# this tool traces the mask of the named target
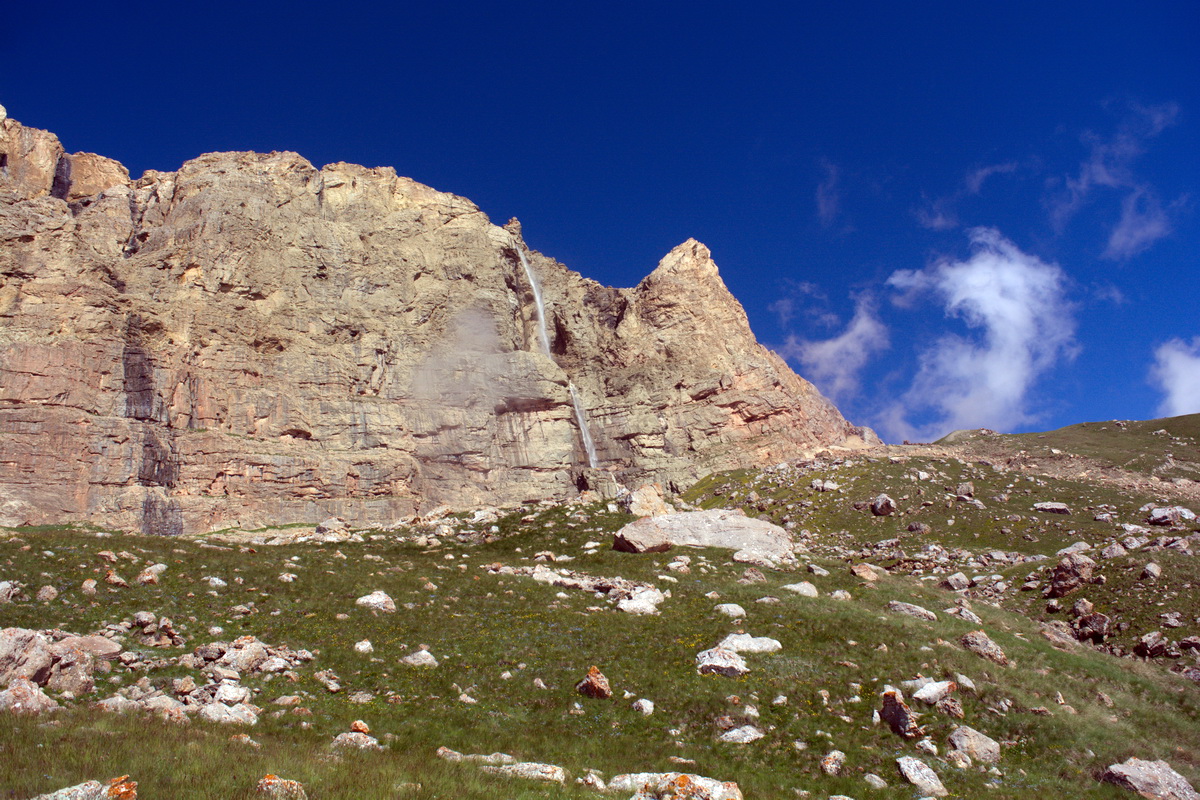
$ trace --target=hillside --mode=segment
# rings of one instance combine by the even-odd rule
[[[1093,424],[1057,432],[835,454],[710,475],[671,502],[682,508],[728,508],[777,521],[793,538],[794,560],[739,564],[730,550],[677,548],[661,553],[616,552],[611,535],[655,503],[652,491],[614,502],[593,496],[435,516],[389,529],[289,526],[169,539],[82,529],[10,529],[0,542],[0,579],[22,584],[0,610],[3,625],[43,631],[49,639],[100,632],[119,644],[119,657],[93,664],[94,692],[67,693],[80,668],[45,690],[63,709],[36,717],[9,716],[0,728],[0,784],[19,799],[91,779],[131,775],[141,797],[250,798],[265,773],[302,782],[309,798],[598,797],[597,782],[616,783],[621,799],[632,794],[618,774],[679,772],[735,783],[744,798],[906,798],[939,794],[933,784],[912,785],[899,768],[923,761],[950,797],[1137,797],[1101,777],[1127,759],[1164,760],[1180,779],[1200,784],[1200,620],[1197,522],[1178,509],[1193,484],[1149,479],[1166,454],[1145,448],[1160,441],[1184,471],[1197,457],[1188,433],[1195,419]],[[1067,453],[1143,476],[1151,490],[1041,469]],[[745,673],[700,674],[696,657],[723,641],[744,651]],[[464,754],[508,754],[545,781],[490,772],[441,748]],[[358,720],[385,751],[332,746]],[[599,700],[575,689],[595,665],[614,694]],[[679,785],[637,797],[683,797]],[[212,721],[250,713],[254,725]]]

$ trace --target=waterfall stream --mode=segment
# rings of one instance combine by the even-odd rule
[[[547,331],[545,307],[540,286],[522,247],[513,242],[518,254],[535,299],[537,313],[538,335],[543,354],[552,359]],[[590,468],[597,468],[598,462],[595,445],[590,432],[587,417],[576,387],[572,382],[568,382],[568,388],[574,409],[575,416]]]

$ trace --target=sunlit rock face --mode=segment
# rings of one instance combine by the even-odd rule
[[[189,161],[174,173],[149,172],[133,182],[122,165],[94,154],[66,154],[54,135],[4,119],[0,132],[0,525],[85,521],[162,535],[343,517],[353,525],[382,524],[441,503],[461,507],[570,496],[585,487],[658,481],[678,487],[712,470],[777,462],[829,446],[858,443],[867,432],[851,426],[825,398],[755,340],[741,305],[728,293],[705,246],[691,239],[673,250],[633,289],[606,288],[525,247],[518,224],[497,227],[472,203],[381,169],[338,163],[317,169],[295,153],[214,153]],[[589,469],[568,384],[574,383],[596,450],[598,469]],[[520,252],[542,285],[549,356],[540,345],[537,307]]]

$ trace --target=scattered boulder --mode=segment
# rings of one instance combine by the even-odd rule
[[[968,726],[963,725],[954,729],[948,738],[949,745],[953,750],[961,752],[976,761],[987,763],[996,763],[1000,758],[1000,747],[999,743],[982,733]]]
[[[590,698],[597,699],[612,699],[613,693],[608,680],[598,668],[593,665],[589,669],[586,675],[575,687],[576,692]]]
[[[922,794],[937,797],[948,796],[948,792],[934,771],[920,760],[912,757],[901,757],[896,760],[898,770],[903,778],[919,790]]]
[[[887,608],[890,611],[910,616],[919,619],[932,622],[937,620],[936,613],[922,607],[912,604],[893,600],[888,603]]]
[[[870,565],[865,563],[860,563],[852,566],[850,569],[851,574],[867,582],[873,582],[879,580],[879,571]]]
[[[400,663],[411,666],[422,667],[438,667],[438,660],[428,650],[420,649],[401,659]]]
[[[632,708],[645,716],[653,715],[655,708],[654,702],[648,699],[642,698],[637,700],[632,704]]]
[[[58,592],[56,588],[50,585],[45,585],[38,590],[35,599],[40,602],[50,602],[58,598]]]
[[[356,601],[356,605],[363,607],[375,613],[395,613],[397,609],[394,600],[384,592],[380,590],[358,598]]]
[[[453,763],[476,763],[492,765],[512,764],[516,763],[516,759],[511,755],[498,752],[490,754],[464,754],[443,746],[438,748],[436,752],[437,757]]]
[[[1077,590],[1091,579],[1096,564],[1094,560],[1080,553],[1076,552],[1065,555],[1052,570],[1050,584],[1045,591],[1044,596],[1052,598],[1063,597]]]
[[[742,618],[746,616],[746,611],[741,605],[734,603],[718,604],[714,609],[719,613],[732,618]]]
[[[893,514],[898,510],[895,502],[888,494],[880,494],[874,498],[870,506],[871,513],[875,516],[889,516]]]
[[[1172,506],[1170,507],[1155,507],[1150,509],[1146,521],[1152,525],[1169,527],[1196,520],[1196,514],[1186,507],[1180,506]]]
[[[966,590],[970,585],[969,580],[965,574],[961,572],[956,572],[942,580],[939,585],[944,588],[957,592]]]
[[[797,583],[785,585],[780,588],[790,591],[804,597],[815,598],[819,596],[817,588],[810,582],[805,581]]]
[[[1101,780],[1130,790],[1150,800],[1200,800],[1200,796],[1186,779],[1170,767],[1166,760],[1148,761],[1130,757],[1125,763],[1111,765],[1101,776]]]
[[[1144,567],[1141,573],[1140,578],[1148,580],[1156,580],[1161,577],[1162,571],[1161,566],[1154,562],[1149,562]]]
[[[718,741],[725,743],[744,744],[752,743],[765,736],[764,731],[753,725],[742,725],[731,729],[724,732],[718,737]]]
[[[722,509],[684,512],[643,518],[630,523],[614,534],[613,549],[622,552],[640,553],[649,552],[663,552],[675,546],[709,547],[735,550],[734,561],[773,567],[781,563],[792,561],[793,542],[790,534],[783,528],[766,521],[748,517],[739,512]]]
[[[659,516],[674,513],[675,509],[663,500],[661,484],[645,484],[628,494],[625,499],[626,510],[634,516],[641,517]]]
[[[719,647],[703,651],[696,656],[697,671],[701,674],[716,674],[728,677],[738,677],[748,673],[749,669],[742,657],[734,651]]]
[[[821,759],[820,764],[821,771],[830,776],[835,776],[839,775],[846,761],[846,754],[839,750],[833,750]]]
[[[964,648],[973,653],[1001,665],[1008,665],[1009,661],[1002,649],[983,631],[979,630],[965,634],[960,641]]]
[[[777,652],[782,649],[782,645],[778,640],[768,637],[754,637],[748,634],[729,634],[717,645],[717,649],[724,649],[739,653],[770,653]]]
[[[1040,502],[1033,505],[1033,509],[1039,512],[1046,513],[1066,515],[1071,515],[1071,509],[1065,503],[1057,502]]]
[[[59,704],[53,699],[46,695],[38,685],[29,679],[18,677],[10,680],[6,689],[0,692],[0,712],[7,712],[18,714],[37,715],[58,708]]]
[[[297,781],[284,779],[272,774],[266,774],[256,785],[256,793],[272,800],[307,800],[307,794],[302,784]]]
[[[111,780],[106,785],[93,780],[47,794],[40,795],[30,800],[137,800],[137,782],[130,780],[128,774]]]
[[[568,778],[568,773],[561,767],[555,765],[532,762],[521,762],[496,766],[488,765],[481,766],[480,769],[486,772],[508,777],[565,784]]]
[[[925,684],[912,695],[914,700],[919,700],[929,705],[935,705],[947,697],[957,689],[957,684],[953,681],[948,680],[946,681],[936,681]]]
[[[664,594],[656,588],[651,586],[642,586],[633,589],[629,596],[618,600],[617,605],[618,610],[635,615],[656,615],[660,612],[657,607],[666,599]]]
[[[629,800],[743,800],[743,795],[735,782],[724,782],[693,774],[671,772],[667,773],[637,773],[616,775],[608,783],[609,792],[623,794],[635,792]]]
[[[383,750],[377,739],[366,733],[358,731],[349,731],[336,735],[330,746],[334,749],[347,749],[352,748],[362,750]]]
[[[882,707],[879,712],[880,718],[887,723],[893,732],[906,739],[916,739],[923,735],[924,731],[916,722],[916,715],[904,701],[903,696],[898,690],[890,689],[882,692]]]

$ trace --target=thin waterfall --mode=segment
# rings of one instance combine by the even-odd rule
[[[568,388],[574,408],[578,426],[587,456],[589,467],[594,468],[598,467],[598,460],[595,445],[590,433],[589,427],[583,407],[576,388],[572,382],[568,382]]]
[[[537,314],[538,336],[543,354],[552,359],[547,331],[545,307],[540,286],[522,247],[514,242],[523,268],[533,293],[536,305]],[[568,388],[574,409],[576,420],[587,457],[589,468],[597,468],[598,462],[595,445],[590,432],[586,414],[576,388],[572,382],[568,382]]]

